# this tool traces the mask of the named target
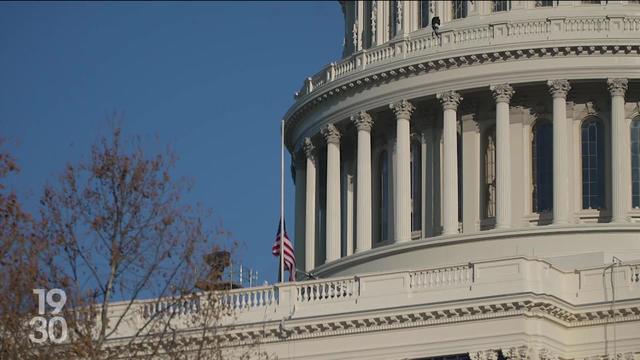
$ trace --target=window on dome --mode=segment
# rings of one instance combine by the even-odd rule
[[[452,3],[452,11],[453,9],[452,15],[453,19],[457,19],[464,18],[467,16],[467,1],[465,0],[453,0]]]
[[[533,185],[532,200],[532,212],[539,213],[553,209],[553,141],[552,137],[553,133],[553,125],[548,121],[542,120],[537,122],[533,128],[532,155],[532,180]]]
[[[632,192],[632,208],[640,208],[640,117],[636,117],[632,122],[631,127],[631,170]]]
[[[581,128],[582,152],[582,200],[584,209],[602,209],[604,205],[604,131],[602,123],[596,118],[592,117],[584,121]]]
[[[421,149],[421,144],[417,141],[412,141],[411,148],[411,202],[412,207],[411,224],[411,231],[417,231],[421,230],[421,210],[422,184]]]
[[[373,14],[372,7],[372,1],[364,1],[364,12],[363,37],[363,46],[365,49],[371,47],[373,42],[372,35],[373,31],[372,30],[372,18]]]
[[[494,126],[486,132],[486,136],[484,154],[484,180],[483,184],[484,198],[484,218],[494,218],[496,213],[496,144],[495,139],[496,133],[495,126]]]
[[[492,5],[493,12],[498,12],[511,10],[510,9],[511,2],[509,0],[495,1],[496,0],[492,1]]]
[[[389,230],[389,176],[388,155],[386,151],[384,151],[379,155],[378,167],[379,201],[378,211],[379,227],[379,237],[380,241],[388,240]]]
[[[419,14],[420,18],[419,23],[421,28],[427,27],[429,24],[430,19],[429,15],[429,1],[427,0],[420,0],[418,6],[419,4]]]
[[[535,2],[535,7],[552,7],[553,5],[553,0],[539,0]]]
[[[396,36],[398,28],[397,24],[398,20],[398,13],[399,3],[397,0],[393,0],[389,2],[390,9],[389,14],[389,24],[390,38],[392,38]]]

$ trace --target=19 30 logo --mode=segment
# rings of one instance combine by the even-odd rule
[[[39,316],[34,316],[28,324],[34,328],[34,334],[29,334],[29,339],[35,343],[43,343],[49,340],[54,343],[61,343],[67,340],[68,332],[66,320],[60,316],[54,316],[49,319],[45,316],[47,312],[47,304],[52,310],[48,313],[51,315],[56,315],[60,314],[66,302],[67,298],[66,293],[60,289],[52,289],[48,291],[44,289],[33,289],[33,293],[38,296],[38,312]]]

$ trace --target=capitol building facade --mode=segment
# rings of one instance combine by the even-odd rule
[[[293,282],[230,291],[229,302],[237,312],[223,339],[230,353],[250,343],[259,343],[260,350],[283,359],[464,359],[477,360],[640,359],[640,1],[518,1],[340,1],[345,21],[344,55],[305,80],[285,118],[285,140],[292,157],[295,179],[295,245],[298,267],[309,274]]]

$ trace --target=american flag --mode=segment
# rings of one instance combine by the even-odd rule
[[[284,247],[283,252],[285,269],[289,271],[289,281],[294,281],[296,269],[295,264],[295,258],[293,245],[289,239],[286,230],[286,223],[284,228]],[[277,257],[281,256],[280,255],[280,244],[281,230],[280,226],[281,222],[279,222],[278,229],[273,247],[272,248],[272,254]]]

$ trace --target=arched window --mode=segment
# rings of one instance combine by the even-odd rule
[[[381,242],[389,239],[389,172],[388,155],[386,151],[384,151],[379,155],[378,166],[379,201],[378,213],[379,225],[379,238]]]
[[[532,151],[532,182],[533,186],[532,201],[532,211],[536,213],[552,210],[553,204],[553,127],[551,122],[543,120],[537,122],[533,128]]]
[[[411,146],[411,199],[412,210],[411,221],[411,231],[417,231],[421,230],[421,206],[422,186],[421,149],[421,145],[419,141],[412,141]]]
[[[602,209],[604,205],[604,129],[602,124],[596,117],[590,117],[584,121],[581,127],[582,157],[582,201],[584,209]]]
[[[483,187],[485,204],[484,209],[484,218],[494,218],[496,214],[496,141],[495,143],[496,134],[495,125],[486,132],[486,138],[484,152],[484,175]]]
[[[632,191],[632,208],[640,208],[640,116],[634,119],[631,124],[631,169]]]

